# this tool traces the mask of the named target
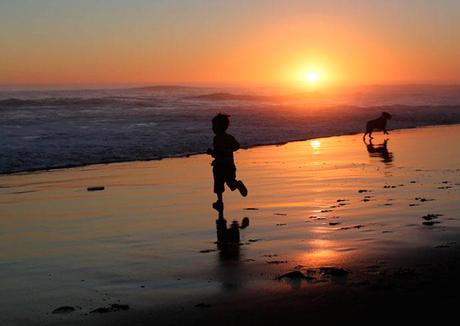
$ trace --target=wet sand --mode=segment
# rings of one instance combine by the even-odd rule
[[[235,192],[225,191],[225,217],[229,221],[250,217],[251,227],[241,231],[241,245],[222,251],[216,247],[215,213],[210,206],[213,201],[210,158],[204,155],[158,161],[99,165],[43,172],[0,176],[0,308],[0,325],[125,325],[150,323],[157,325],[196,324],[273,324],[316,321],[326,323],[353,322],[407,317],[413,320],[442,319],[454,314],[459,301],[460,243],[460,125],[393,131],[385,148],[383,135],[377,135],[372,146],[366,146],[359,135],[326,138],[244,150],[237,152],[238,175],[249,187],[249,196],[243,199]],[[305,279],[277,278],[290,271],[300,271]],[[62,306],[72,307],[74,311],[51,312]],[[87,191],[88,187],[104,186],[103,190]],[[112,304],[127,305],[119,309],[110,308]]]

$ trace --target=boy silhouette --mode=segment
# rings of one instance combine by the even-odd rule
[[[234,161],[233,152],[237,151],[240,147],[240,145],[232,135],[225,133],[229,125],[229,116],[224,114],[217,114],[212,120],[212,128],[215,135],[213,142],[213,149],[209,148],[206,152],[214,158],[212,164],[213,168],[214,186],[214,192],[217,196],[217,201],[211,206],[219,212],[223,212],[223,204],[222,195],[225,190],[224,183],[233,191],[237,188],[242,196],[246,198],[248,191],[244,184],[241,180],[236,180],[236,167]]]

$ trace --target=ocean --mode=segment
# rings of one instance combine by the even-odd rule
[[[289,141],[363,132],[366,121],[377,117],[383,111],[391,112],[393,118],[389,123],[389,129],[411,128],[423,126],[460,123],[460,86],[427,86],[407,85],[403,86],[373,86],[317,91],[285,90],[270,88],[235,88],[160,86],[97,90],[80,90],[0,91],[0,174],[103,163],[140,160],[149,160],[203,153],[212,143],[211,118],[219,112],[230,114],[231,122],[229,132],[237,138],[243,147],[282,143]]]

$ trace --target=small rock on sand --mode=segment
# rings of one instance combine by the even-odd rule
[[[200,250],[200,253],[207,253],[214,252],[217,250],[213,249],[206,249],[204,250]]]
[[[439,245],[434,247],[437,249],[444,248],[450,248],[450,246],[448,245]]]
[[[61,307],[57,308],[51,312],[53,313],[51,314],[65,314],[73,312],[76,310],[75,307],[69,306],[63,306]]]
[[[422,216],[423,219],[427,221],[432,221],[430,220],[436,219],[441,216],[443,215],[441,214],[428,214],[424,216]]]
[[[125,311],[130,309],[129,305],[117,304],[111,304],[110,308],[112,312],[113,311]]]
[[[433,226],[434,224],[438,224],[441,222],[437,221],[426,221],[422,223],[423,225],[428,226]]]
[[[100,307],[95,309],[91,311],[89,312],[91,313],[107,313],[111,312],[109,308],[107,307]]]
[[[289,262],[287,261],[276,260],[272,261],[267,261],[268,264],[285,264]]]
[[[349,274],[349,271],[346,270],[342,268],[332,267],[320,267],[320,272],[326,275],[334,276],[339,277],[341,276],[345,276]]]
[[[103,186],[95,186],[93,187],[89,187],[88,186],[87,191],[102,191],[106,188]]]
[[[416,197],[415,200],[417,200],[421,202],[432,201],[434,201],[434,199],[429,199],[421,197]]]
[[[310,276],[306,276],[306,275],[299,271],[292,271],[287,273],[286,273],[277,277],[276,279],[279,280],[285,279],[292,280],[314,280],[314,278]]]
[[[445,243],[434,247],[437,248],[450,248],[452,246],[456,245],[456,242],[455,241],[451,242]]]
[[[89,312],[92,313],[107,313],[119,311],[125,311],[130,309],[129,305],[117,304],[112,304],[108,307],[99,307]]]
[[[359,229],[365,226],[362,225],[355,225],[353,226],[343,227],[339,229],[342,230],[357,229]]]

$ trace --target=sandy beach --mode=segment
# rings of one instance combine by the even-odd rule
[[[241,232],[241,245],[219,251],[216,244],[216,213],[211,206],[213,200],[210,156],[204,155],[144,162],[121,163],[0,176],[0,325],[133,325],[147,323],[158,325],[204,324],[251,324],[278,325],[282,323],[365,321],[406,317],[416,321],[430,318],[443,310],[437,321],[455,314],[453,308],[459,303],[460,241],[460,155],[460,125],[392,131],[386,143],[381,134],[376,135],[372,145],[363,143],[361,134],[294,142],[283,145],[257,147],[236,152],[238,175],[248,185],[249,197],[241,198],[237,192],[225,191],[225,217],[228,222],[249,217],[251,226]],[[278,278],[291,271],[300,271],[305,279]],[[88,187],[104,187],[103,191],[87,191]],[[64,305],[71,308],[53,312]]]

